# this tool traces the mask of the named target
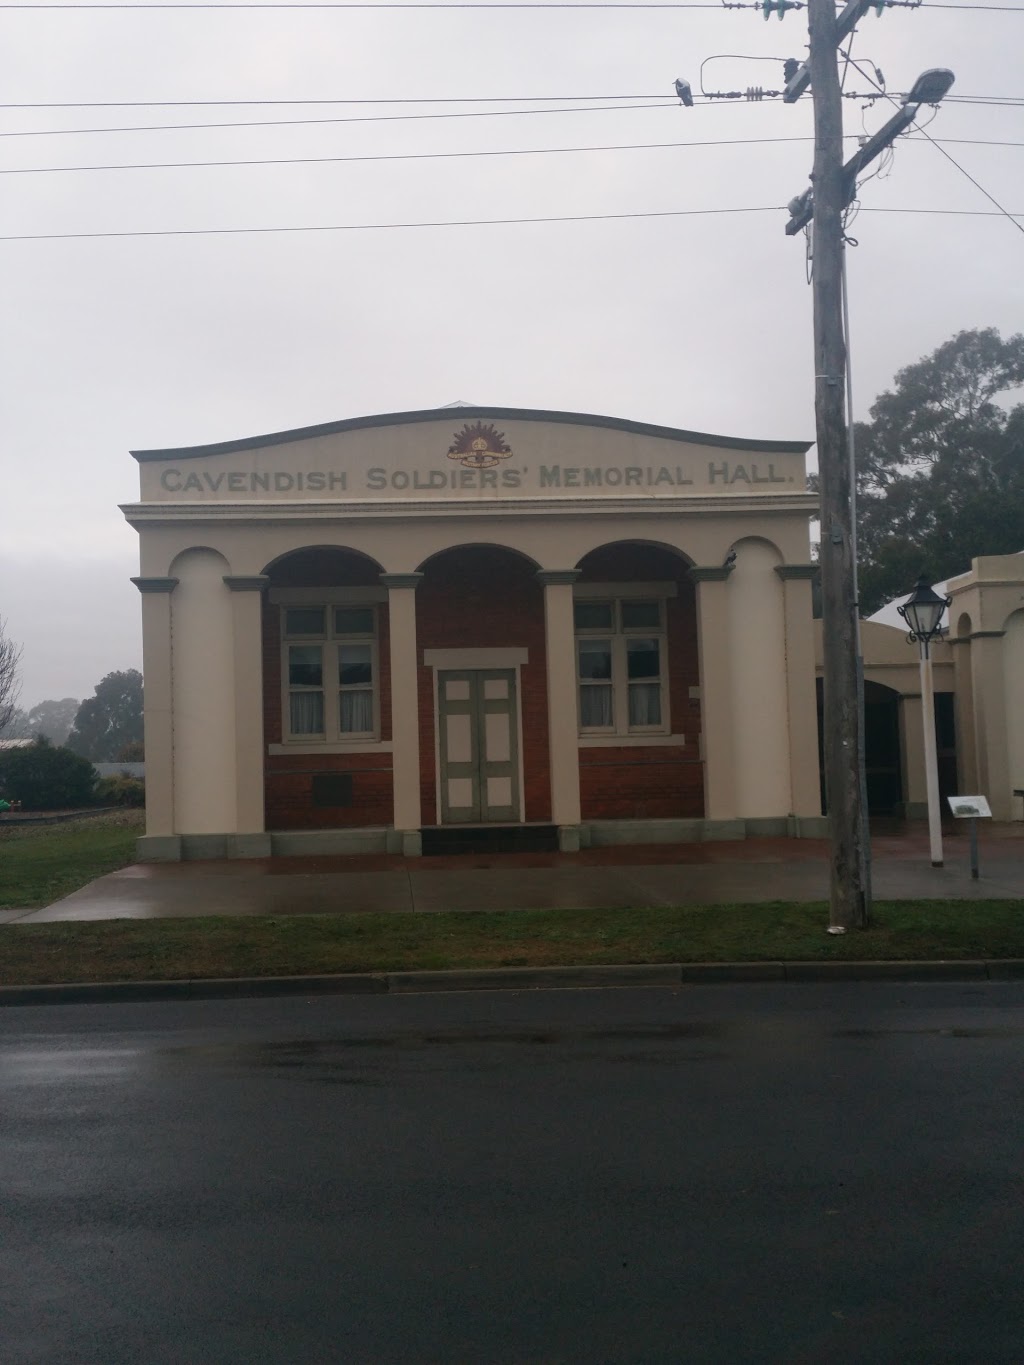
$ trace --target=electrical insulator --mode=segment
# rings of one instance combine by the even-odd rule
[[[763,98],[763,87],[747,87],[745,94],[745,98],[749,101],[761,101]]]
[[[798,60],[794,58],[789,58],[784,61],[784,83],[787,84],[795,77],[800,68],[800,64]]]

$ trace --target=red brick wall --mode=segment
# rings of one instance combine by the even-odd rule
[[[322,829],[388,825],[393,823],[392,780],[392,754],[265,755],[265,813],[267,830]],[[330,550],[314,550],[291,557],[271,571],[272,586],[379,586],[379,569],[363,557]],[[263,665],[265,742],[269,745],[282,742],[282,683],[280,629],[280,608],[263,599]],[[381,738],[391,739],[391,709],[388,611],[386,603],[378,605],[378,642]],[[312,804],[312,776],[325,773],[352,773],[352,803],[337,807],[317,807]]]
[[[700,706],[688,693],[698,682],[695,594],[681,559],[655,547],[617,544],[585,559],[581,582],[676,581],[679,595],[667,603],[671,730],[686,734],[683,748],[624,746],[580,749],[582,815],[584,819],[698,817],[703,816],[703,767],[699,760]],[[532,564],[508,551],[480,545],[446,552],[427,563],[417,594],[417,650],[479,648],[526,648],[529,658],[520,675],[525,780],[525,819],[540,823],[551,819],[543,593]],[[264,759],[267,829],[308,829],[390,825],[393,821],[391,754],[284,755]],[[363,557],[320,549],[292,557],[270,572],[274,586],[377,585],[379,569]],[[280,743],[282,719],[280,609],[265,601],[263,615],[265,743]],[[437,824],[433,669],[419,667],[422,824]],[[347,772],[353,775],[353,802],[348,807],[314,808],[311,794],[313,774]],[[390,739],[391,712],[388,614],[386,604],[379,606],[379,663],[382,739]]]
[[[529,662],[522,667],[520,677],[525,783],[525,820],[540,823],[551,820],[543,592],[533,565],[512,552],[481,545],[449,551],[429,561],[417,591],[418,653],[428,649],[527,648]],[[422,824],[437,824],[433,669],[421,665],[419,672]]]
[[[592,553],[582,564],[581,582],[675,581],[678,595],[668,600],[666,609],[671,731],[685,735],[684,747],[642,746],[580,747],[581,812],[583,820],[700,817],[704,815],[703,766],[699,758],[701,721],[699,701],[690,699],[689,690],[699,685],[695,590],[681,558],[656,547],[622,543]]]

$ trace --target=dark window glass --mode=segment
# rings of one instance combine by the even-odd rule
[[[322,685],[322,663],[320,646],[291,646],[289,650],[289,683],[293,686],[303,686],[318,687]]]
[[[656,629],[661,627],[661,609],[658,601],[623,601],[621,605],[623,629]]]
[[[579,639],[578,643],[579,674],[580,680],[605,680],[611,678],[611,641],[602,639]]]
[[[286,609],[286,634],[291,635],[324,635],[324,625],[325,615],[323,607],[300,607]]]
[[[609,630],[613,628],[611,603],[601,602],[577,601],[574,605],[574,621],[576,630]]]
[[[660,678],[660,649],[658,640],[640,637],[627,639],[627,667],[629,679]]]
[[[340,635],[372,635],[374,631],[374,612],[372,608],[364,607],[349,607],[335,609],[335,634]]]
[[[343,686],[369,685],[372,681],[372,660],[371,645],[347,645],[339,648],[339,683]]]

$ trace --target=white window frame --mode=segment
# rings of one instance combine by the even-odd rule
[[[388,747],[381,744],[380,669],[379,641],[380,629],[379,602],[386,600],[386,588],[274,589],[268,598],[280,608],[279,636],[281,653],[282,745],[271,747],[271,751],[308,752],[342,751],[347,752]],[[323,692],[325,729],[322,734],[292,733],[290,696],[293,690],[290,681],[289,646],[305,644],[321,646],[323,687],[305,689]],[[340,730],[342,686],[338,680],[340,647],[348,643],[370,644],[372,679],[372,730],[353,733]],[[373,619],[372,634],[336,634],[334,610],[339,607],[371,610]],[[296,607],[323,609],[325,630],[314,635],[289,634],[287,628],[287,610]]]
[[[634,742],[671,736],[671,728],[666,601],[677,594],[677,586],[671,582],[639,583],[587,583],[574,585],[574,603],[608,603],[612,609],[612,627],[574,628],[574,660],[577,694],[586,683],[579,675],[579,640],[584,639],[608,639],[611,643],[612,724],[608,726],[585,726],[582,722],[582,707],[580,711],[579,736],[584,740],[609,740]],[[629,726],[629,684],[627,658],[627,641],[637,637],[658,639],[660,677],[644,681],[659,684],[661,721],[657,725]],[[657,603],[660,617],[658,627],[624,627],[622,623],[622,604],[631,601],[649,601]]]

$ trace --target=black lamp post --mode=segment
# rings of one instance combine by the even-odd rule
[[[943,854],[939,800],[932,666],[929,648],[930,642],[940,632],[942,616],[953,599],[938,595],[923,576],[918,582],[912,595],[897,610],[909,627],[909,641],[919,643],[925,767],[931,861],[934,867],[943,866]]]

